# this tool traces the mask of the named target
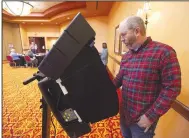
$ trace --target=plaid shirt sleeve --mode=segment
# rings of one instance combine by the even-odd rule
[[[122,86],[123,72],[124,74],[123,65],[122,67],[124,60],[124,56],[123,56],[121,61],[119,73],[118,73],[113,81],[113,82],[117,89],[118,88],[121,86]]]
[[[161,71],[161,81],[162,87],[160,93],[158,97],[154,103],[151,107],[145,114],[149,120],[153,123],[155,121],[162,115],[166,113],[170,108],[172,103],[180,93],[181,89],[181,74],[180,67],[176,54],[176,53],[171,47],[171,49],[166,51],[162,56],[160,63]]]

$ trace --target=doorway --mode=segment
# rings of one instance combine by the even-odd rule
[[[43,37],[29,37],[29,42],[30,46],[33,41],[37,46],[37,48],[36,52],[39,53],[45,53],[46,51],[45,42],[45,38]]]

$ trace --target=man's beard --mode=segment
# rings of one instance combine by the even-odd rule
[[[136,36],[133,36],[129,38],[127,42],[124,41],[123,43],[125,44],[127,48],[132,50],[135,49],[135,45],[134,44],[136,41]]]

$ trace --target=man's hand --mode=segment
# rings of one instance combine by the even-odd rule
[[[136,123],[140,126],[138,127],[146,128],[144,132],[147,132],[150,127],[152,124],[148,118],[144,115],[143,114],[140,118],[138,123]]]

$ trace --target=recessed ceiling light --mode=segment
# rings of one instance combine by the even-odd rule
[[[42,22],[41,24],[43,24]]]
[[[67,19],[70,19],[70,17],[67,17]]]
[[[58,24],[57,22],[56,24]]]

